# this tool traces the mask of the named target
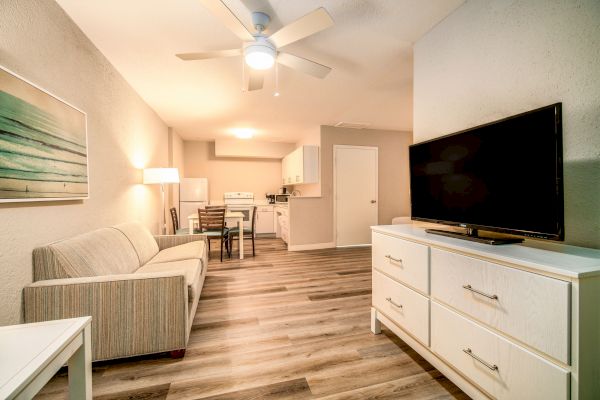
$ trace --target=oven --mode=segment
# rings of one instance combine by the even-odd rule
[[[224,203],[229,211],[235,212],[239,212],[244,214],[244,228],[251,228],[252,220],[252,214],[254,206],[254,194],[250,192],[224,192]]]

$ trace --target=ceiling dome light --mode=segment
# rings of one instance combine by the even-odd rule
[[[274,65],[276,52],[274,47],[267,40],[260,40],[246,46],[244,50],[244,56],[246,64],[251,68],[257,70],[265,70],[270,68]]]
[[[250,139],[254,136],[255,130],[250,128],[232,128],[231,131],[237,139]]]

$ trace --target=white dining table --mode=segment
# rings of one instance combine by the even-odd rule
[[[243,235],[244,213],[238,212],[226,211],[225,218],[227,222],[237,223],[239,231],[238,238],[239,236],[239,258],[244,259]],[[193,235],[195,227],[198,227],[199,221],[199,217],[197,213],[188,216],[189,233]]]

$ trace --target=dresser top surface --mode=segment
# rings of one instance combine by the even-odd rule
[[[600,275],[600,250],[578,247],[555,243],[550,243],[527,240],[521,244],[491,245],[427,233],[424,228],[410,224],[388,225],[373,226],[372,231],[401,238],[437,247],[449,249],[490,259],[523,266],[538,271],[573,278],[582,278]]]

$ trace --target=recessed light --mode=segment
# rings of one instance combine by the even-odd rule
[[[232,128],[231,130],[236,138],[241,139],[249,139],[253,137],[255,132],[254,129],[248,128]]]

